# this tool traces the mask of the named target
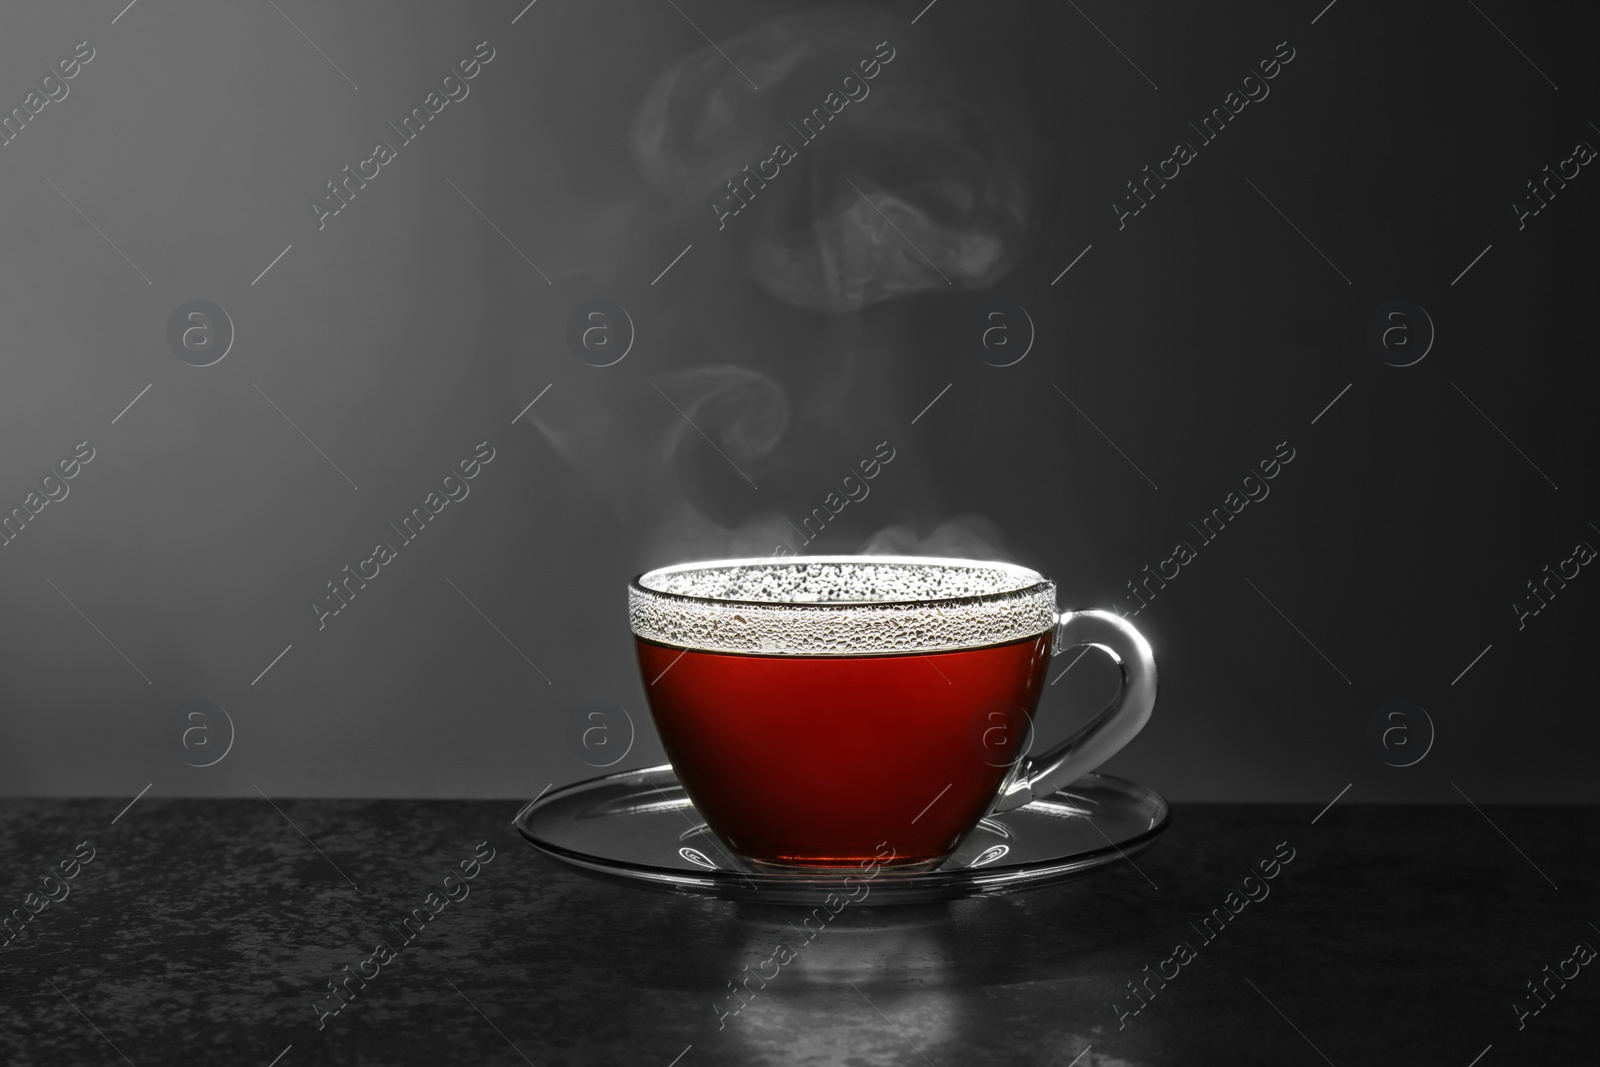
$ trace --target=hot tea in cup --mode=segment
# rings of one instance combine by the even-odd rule
[[[1106,761],[1141,729],[1153,709],[1157,677],[1149,646],[1133,627],[1113,614],[1095,611],[1057,613],[1054,584],[1032,570],[1004,563],[922,557],[818,556],[697,562],[649,571],[629,583],[630,621],[654,722],[675,772],[706,823],[734,852],[758,867],[842,868],[883,861],[885,844],[893,851],[889,865],[928,870],[947,858],[983,817],[1048,795]],[[1023,752],[1052,654],[1083,644],[1099,647],[1119,663],[1124,680],[1116,700],[1070,737],[1042,755]]]

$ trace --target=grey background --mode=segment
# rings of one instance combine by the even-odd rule
[[[1,154],[0,503],[11,509],[85,439],[96,457],[0,556],[0,792],[11,794],[409,795],[513,798],[594,773],[573,741],[593,700],[615,701],[639,729],[621,768],[660,761],[626,627],[623,584],[641,568],[685,558],[766,552],[884,440],[897,457],[806,551],[853,551],[875,542],[1011,558],[1058,579],[1063,607],[1111,606],[1282,440],[1296,460],[1137,617],[1163,670],[1156,718],[1110,768],[1181,800],[1399,800],[1594,801],[1588,659],[1595,635],[1587,570],[1519,632],[1511,601],[1582,539],[1596,544],[1590,361],[1595,199],[1588,167],[1520,232],[1509,202],[1580,140],[1600,145],[1589,42],[1573,15],[1494,5],[1175,5],[879,4],[899,56],[877,80],[931,86],[927,122],[952,145],[1010,145],[994,171],[1027,193],[1003,278],[985,288],[952,283],[840,316],[804,311],[761,290],[747,268],[760,243],[851,175],[874,190],[905,190],[951,164],[938,145],[888,139],[869,158],[821,143],[720,233],[706,196],[666,192],[643,177],[628,143],[642,99],[663,70],[720,42],[798,8],[776,3],[504,3],[113,3],[7,6],[0,41],[0,105],[8,111],[85,38],[97,55]],[[306,204],[485,39],[497,53],[471,86],[320,232]],[[496,458],[399,558],[320,632],[310,603],[483,440]],[[1109,204],[1284,39],[1297,57],[1151,204],[1120,231]],[[568,315],[593,298],[625,306],[639,335],[625,361],[597,369],[566,347]],[[1427,308],[1439,337],[1422,363],[1387,367],[1365,342],[1372,310],[1402,298]],[[191,298],[225,307],[238,333],[225,360],[196,369],[167,349],[167,316]],[[1426,707],[1437,735],[1425,760],[1397,769],[1367,744],[1370,715],[1391,697]],[[1022,363],[993,368],[962,339],[992,298],[1027,308],[1037,340]],[[195,699],[225,707],[237,737],[220,763],[194,768],[172,744],[174,711]],[[1107,693],[1108,671],[1087,658],[1050,689],[1051,734]],[[934,103],[966,100],[985,121],[964,127]],[[719,455],[659,393],[669,394],[728,456]],[[814,26],[863,22],[858,8],[815,18]]]

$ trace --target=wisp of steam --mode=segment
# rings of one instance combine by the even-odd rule
[[[667,313],[682,320],[653,323],[665,350],[654,357],[681,367],[645,380],[625,370],[537,407],[529,420],[597,488],[627,527],[651,531],[643,552],[647,564],[724,555],[764,555],[795,539],[776,492],[747,491],[723,465],[715,475],[739,493],[734,511],[696,506],[685,487],[684,456],[735,466],[752,487],[761,482],[791,427],[819,433],[848,405],[852,422],[868,423],[892,408],[880,373],[864,383],[852,373],[856,360],[912,357],[909,313],[874,311],[874,325],[906,323],[864,356],[859,344],[869,307],[992,287],[1016,264],[1032,215],[1020,122],[976,77],[940,55],[899,16],[848,6],[783,15],[693,52],[668,66],[645,92],[630,128],[630,147],[638,172],[656,196],[612,212],[644,230],[696,234],[695,255],[740,258],[754,283],[777,302],[815,317],[812,334],[789,331],[764,348],[764,370],[687,355],[717,348],[683,340],[719,320],[690,298]],[[1000,537],[992,522],[964,515],[920,537],[908,524],[885,527],[860,546],[863,551],[995,557]],[[789,469],[804,474],[806,456],[798,455]],[[789,397],[805,395],[805,406],[793,411]],[[765,160],[764,180],[746,181]],[[825,394],[817,381],[842,382]],[[723,455],[705,449],[702,433]],[[729,192],[737,177],[742,199]]]

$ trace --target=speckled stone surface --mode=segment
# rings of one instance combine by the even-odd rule
[[[807,911],[737,905],[600,884],[557,867],[528,848],[508,825],[518,805],[498,802],[314,801],[168,800],[146,796],[112,824],[126,800],[9,800],[0,805],[1,906],[8,913],[84,840],[96,855],[0,952],[0,1062],[7,1064],[272,1064],[523,1064],[804,1064],[1032,1064],[1087,1067],[1157,1064],[1470,1064],[1552,1063],[1593,1062],[1600,1002],[1600,966],[1584,966],[1519,1027],[1513,1000],[1536,1006],[1524,984],[1562,966],[1580,940],[1599,947],[1600,810],[1544,807],[1485,808],[1466,807],[1371,807],[1342,801],[1313,823],[1314,807],[1181,805],[1172,831],[1150,852],[1081,882],[1011,896],[908,909],[845,908],[735,1014],[727,982],[759,969]],[[331,1008],[326,982],[367,958],[394,929],[483,840],[496,851],[460,901],[449,903],[321,1030],[315,1002]],[[1283,842],[1295,856],[1208,943],[1194,927]],[[1148,967],[1178,973],[1140,1009],[1126,986]],[[1166,963],[1178,941],[1195,951],[1187,964]]]

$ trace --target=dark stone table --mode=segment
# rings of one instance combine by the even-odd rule
[[[1172,830],[1149,852],[1079,882],[1019,894],[905,909],[847,908],[749,1003],[732,999],[729,983],[757,968],[805,909],[745,906],[603,885],[557,867],[526,846],[508,824],[519,805],[499,802],[320,801],[172,800],[146,796],[118,817],[125,800],[12,800],[0,805],[1,908],[20,909],[0,947],[0,1063],[19,1064],[339,1064],[854,1064],[1139,1064],[1537,1064],[1595,1062],[1600,973],[1579,943],[1600,947],[1595,891],[1600,814],[1589,808],[1441,807],[1179,805]],[[358,970],[371,976],[347,1003],[333,999],[328,983]],[[52,869],[74,873],[47,883],[55,900],[34,915],[26,901]],[[1245,878],[1276,854],[1293,856],[1270,880]],[[400,926],[414,907],[432,915],[404,940]]]

